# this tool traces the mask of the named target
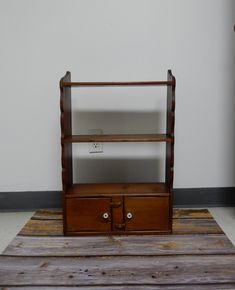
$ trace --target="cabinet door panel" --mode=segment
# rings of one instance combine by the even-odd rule
[[[146,230],[158,230],[160,231],[169,230],[169,197],[125,197],[125,212],[126,226],[126,230],[133,231],[138,230],[142,231]]]
[[[110,198],[68,198],[66,201],[67,230],[71,232],[76,231],[76,232],[83,231],[98,231],[103,232],[112,230],[111,229],[110,203]]]

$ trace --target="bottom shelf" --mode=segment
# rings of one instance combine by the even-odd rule
[[[74,184],[65,195],[64,204],[64,235],[91,235],[114,234],[162,234],[171,233],[172,229],[172,216],[171,195],[167,186],[163,183],[121,183],[116,184]]]
[[[122,194],[123,195],[154,195],[169,196],[170,190],[166,183],[103,183],[85,184],[80,184],[73,184],[73,186],[67,190],[66,195],[67,197],[86,196],[113,196]]]

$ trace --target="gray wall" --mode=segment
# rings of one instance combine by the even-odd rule
[[[33,1],[27,0],[1,0],[0,5],[0,33],[1,37],[0,54],[0,120],[1,141],[0,146],[0,191],[14,191],[61,190],[59,106],[59,78],[69,69],[72,73],[72,79],[76,81],[156,80],[165,79],[167,69],[171,68],[177,79],[176,135],[175,152],[175,188],[194,187],[229,187],[235,185],[235,129],[235,100],[234,96],[235,86],[235,45],[233,28],[235,16],[235,1],[231,0],[152,0],[89,1],[73,0],[68,1],[50,0]],[[103,129],[104,133],[119,132],[159,132],[164,130],[165,123],[161,121],[165,114],[161,110],[164,104],[165,89],[121,89],[86,89],[73,91],[80,99],[73,99],[75,107],[73,122],[76,123],[75,130],[86,134],[88,129]],[[88,154],[88,145],[74,146],[75,168],[75,179],[85,181],[103,181],[104,172],[106,181],[130,181],[164,179],[162,170],[164,147],[156,144],[104,144],[104,153],[95,155]]]

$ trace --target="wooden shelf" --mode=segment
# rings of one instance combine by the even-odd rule
[[[152,195],[163,196],[169,196],[170,192],[169,187],[164,183],[95,183],[93,184],[74,184],[67,190],[66,195],[68,197],[87,196],[110,196],[123,194],[122,195],[148,196]]]
[[[64,81],[60,82],[60,86],[63,87],[91,87],[110,86],[158,86],[171,85],[175,85],[175,81],[174,80],[172,81],[145,81],[127,82],[66,82]]]
[[[174,138],[168,135],[164,134],[113,134],[109,135],[75,135],[62,138],[62,143],[80,143],[99,142],[171,142],[175,139]]]
[[[67,72],[60,80],[61,140],[62,181],[63,189],[63,226],[64,234],[78,236],[84,235],[137,234],[168,234],[172,232],[172,205],[173,183],[174,153],[175,93],[176,80],[169,69],[167,74],[167,80],[153,81],[149,81],[105,82],[75,82],[71,81],[71,73]],[[166,86],[166,130],[161,132],[164,134],[138,134],[131,132],[131,134],[115,134],[115,131],[105,135],[73,135],[72,108],[72,92],[71,87],[113,87],[117,87]],[[91,142],[165,142],[165,177],[163,182],[155,183],[92,183],[73,184],[73,143],[89,143]],[[158,170],[157,167],[152,170]]]

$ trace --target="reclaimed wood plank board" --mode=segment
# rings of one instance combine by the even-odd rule
[[[30,286],[57,285],[64,286],[72,285],[77,286],[90,285],[88,286],[121,285],[152,285],[171,284],[175,285],[196,284],[235,284],[235,255],[195,255],[183,256],[159,256],[149,257],[145,256],[135,257],[98,257],[32,257],[18,257],[0,256],[0,285],[3,286],[7,285]]]
[[[18,235],[31,236],[63,236],[63,222],[64,221],[55,219],[49,220],[40,220],[30,219],[25,225]]]
[[[178,219],[173,219],[173,233],[176,234],[223,234],[223,232],[214,219],[204,219],[206,218],[200,219]],[[37,219],[30,219],[26,224],[22,230],[20,231],[19,235],[30,236],[63,236],[63,229],[62,220],[56,219],[47,220]]]
[[[39,209],[41,210],[37,210],[32,217],[32,219],[39,220],[62,220],[62,212],[61,210]]]
[[[29,256],[101,256],[120,256],[127,255],[131,256],[140,255],[146,256],[153,255],[172,255],[207,254],[235,254],[235,248],[225,235],[218,234],[216,235],[213,234],[209,235],[168,235],[160,236],[152,235],[142,236],[138,235],[128,236],[116,236],[78,237],[27,237],[17,236],[9,245],[2,255]]]
[[[235,289],[235,248],[206,209],[174,209],[174,215],[173,234],[160,236],[151,235],[113,236],[79,237],[64,237],[62,231],[62,214],[60,210],[38,210],[0,257],[0,290],[21,290],[25,289],[32,290],[78,289],[85,290],[156,290],[160,289],[177,290],[211,290]]]
[[[174,219],[173,222],[173,234],[224,234],[222,230],[218,225],[214,219]]]
[[[193,285],[169,285],[139,286],[126,286],[128,285],[122,286],[113,286],[115,285],[107,286],[78,286],[78,287],[71,285],[73,286],[42,286],[44,287],[36,286],[27,286],[27,288],[23,287],[14,287],[8,286],[0,288],[0,290],[78,290],[76,289],[83,290],[225,290],[223,289],[230,290],[234,290],[235,288],[235,284],[216,284],[208,285],[210,284],[204,285],[197,284]]]
[[[213,219],[213,218],[210,213],[207,209],[180,209],[176,208],[174,209],[173,210],[173,218],[178,219],[178,218],[185,219],[183,218],[203,219]],[[62,219],[62,211],[60,210],[40,209],[42,210],[37,210],[35,214],[34,214],[32,218],[35,219],[41,219],[45,220],[50,219],[48,220],[55,219]]]
[[[173,211],[173,218],[176,219],[180,218],[181,219],[186,219],[190,218],[197,219],[213,219],[212,215],[210,213],[207,209],[184,209],[174,208]]]

